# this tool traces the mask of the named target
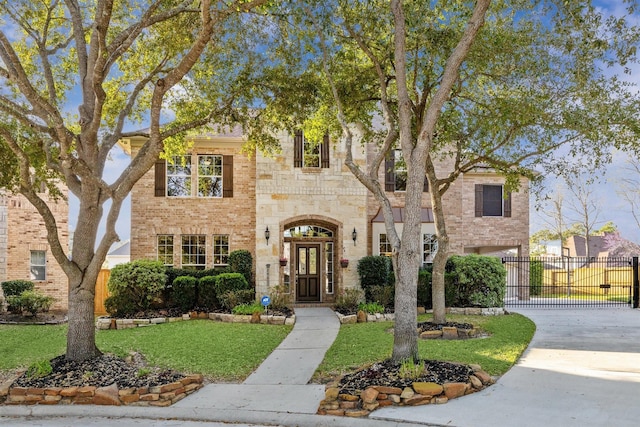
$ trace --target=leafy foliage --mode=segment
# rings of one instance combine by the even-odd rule
[[[229,291],[246,290],[251,289],[251,287],[244,276],[240,273],[224,273],[216,276],[215,289],[216,287],[216,293],[219,299],[224,294]]]
[[[251,304],[244,303],[237,305],[232,309],[233,314],[244,315],[251,315],[257,313],[264,313],[264,307],[259,303],[255,302]]]
[[[198,279],[197,292],[197,303],[198,307],[206,308],[211,309],[215,308],[219,306],[219,302],[216,293],[216,289],[215,285],[216,281],[215,276],[205,276]]]
[[[530,296],[538,296],[542,294],[543,284],[544,266],[542,260],[531,260],[529,266],[529,278]]]
[[[371,290],[372,286],[386,286],[388,283],[389,274],[391,270],[391,258],[384,256],[374,256],[365,256],[358,261],[357,271],[359,276],[360,285],[365,292],[365,296],[368,301],[372,301]]]
[[[25,280],[12,280],[6,281],[1,283],[1,287],[6,298],[12,295],[19,295],[23,292],[29,290],[33,290],[34,286],[33,282]]]
[[[218,296],[222,308],[229,310],[233,310],[236,306],[243,305],[249,305],[255,302],[255,291],[252,289],[239,289],[237,290],[230,290],[225,292]]]
[[[136,260],[131,262],[117,265],[112,269],[107,286],[110,293],[113,298],[109,304],[111,308],[122,314],[123,311],[143,311],[149,309],[154,301],[158,301],[164,288],[166,278],[164,265],[160,261],[148,260]],[[118,308],[119,303],[124,305]]]
[[[253,283],[252,274],[253,263],[253,259],[250,251],[246,250],[235,250],[230,253],[228,261],[229,265],[229,268],[231,272],[241,273],[249,284]]]
[[[174,281],[172,287],[172,302],[184,312],[187,312],[195,306],[197,296],[196,296],[198,280],[194,277],[190,276],[179,276]]]
[[[453,305],[460,307],[500,307],[504,305],[504,297],[506,289],[506,269],[498,258],[471,254],[464,256],[452,256],[447,262],[447,270],[450,274],[450,281],[456,293]]]
[[[358,306],[358,310],[361,310],[368,314],[372,314],[383,313],[385,312],[385,307],[382,305],[376,302],[361,302]]]
[[[364,301],[364,293],[361,289],[351,288],[347,288],[339,292],[336,298],[334,305],[335,310],[344,313],[350,313],[356,311],[360,303]]]
[[[35,316],[40,312],[47,312],[55,301],[55,298],[44,294],[37,290],[27,290],[18,295],[13,295],[6,298],[11,312],[18,314],[24,311],[28,312],[30,315]]]

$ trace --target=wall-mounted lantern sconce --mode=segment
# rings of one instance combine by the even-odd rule
[[[267,245],[268,245],[270,236],[270,232],[268,226],[267,226],[265,230],[265,237]]]
[[[354,247],[356,245],[357,237],[357,232],[355,228],[355,226],[352,233],[352,238],[354,243]]]

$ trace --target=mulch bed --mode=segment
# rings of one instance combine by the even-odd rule
[[[345,375],[339,382],[340,393],[355,395],[371,386],[386,386],[402,388],[409,387],[415,382],[433,382],[441,385],[448,382],[468,382],[473,371],[469,366],[449,362],[439,361],[423,360],[419,362],[424,364],[425,369],[423,375],[413,378],[403,378],[400,372],[401,368],[401,364],[388,360],[376,363],[367,368],[361,370],[354,373]]]

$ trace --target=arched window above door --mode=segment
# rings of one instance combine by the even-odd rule
[[[284,231],[284,237],[295,238],[302,238],[325,237],[333,237],[334,234],[332,230],[320,226],[312,225],[297,225],[299,226],[292,227]]]

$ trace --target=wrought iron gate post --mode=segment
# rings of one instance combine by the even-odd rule
[[[632,267],[633,273],[633,305],[632,303],[633,308],[639,308],[640,291],[639,274],[639,257],[633,257],[633,269]]]

